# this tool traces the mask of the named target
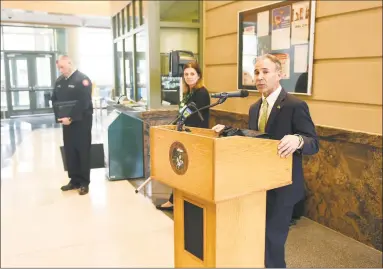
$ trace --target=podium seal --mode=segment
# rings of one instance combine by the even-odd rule
[[[177,141],[170,146],[169,153],[169,161],[173,170],[176,174],[181,175],[185,174],[188,168],[188,155],[185,146],[181,143]]]

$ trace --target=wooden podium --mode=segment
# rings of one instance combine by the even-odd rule
[[[277,145],[279,141],[265,139],[236,136],[219,138],[213,130],[188,127],[192,132],[177,132],[174,126],[157,126],[150,129],[151,178],[170,186],[174,189],[174,237],[175,267],[264,267],[265,235],[266,190],[281,187],[292,183],[292,157],[284,159],[277,156]]]

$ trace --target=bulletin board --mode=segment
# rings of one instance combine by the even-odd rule
[[[244,89],[252,91],[257,91],[254,79],[254,66],[256,58],[266,53],[275,55],[281,61],[282,67],[282,78],[280,81],[281,86],[289,93],[298,94],[311,95],[312,79],[315,14],[315,1],[310,0],[308,1],[284,1],[244,11],[239,12],[238,19],[238,90]]]

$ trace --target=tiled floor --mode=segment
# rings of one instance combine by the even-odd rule
[[[59,148],[62,144],[62,134],[60,126],[55,125],[51,116],[2,121],[1,132],[1,267],[173,267],[173,222],[171,213],[165,214],[155,209],[153,203],[160,203],[167,198],[171,189],[154,181],[141,192],[135,195],[134,189],[144,180],[116,181],[111,182],[105,179],[104,169],[92,170],[89,195],[80,196],[74,191],[62,193],[59,189],[61,185],[67,183],[67,176],[63,169]],[[374,267],[378,268],[382,266],[382,253],[322,226],[304,217],[290,232],[286,248],[288,267]],[[93,138],[94,142],[102,141],[104,124],[102,115],[94,118]]]

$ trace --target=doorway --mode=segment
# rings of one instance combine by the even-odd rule
[[[7,100],[8,114],[10,117],[15,116],[53,113],[50,100],[52,92],[54,88],[54,82],[56,77],[55,66],[55,53],[40,52],[12,52],[8,51],[4,53],[4,58]]]

